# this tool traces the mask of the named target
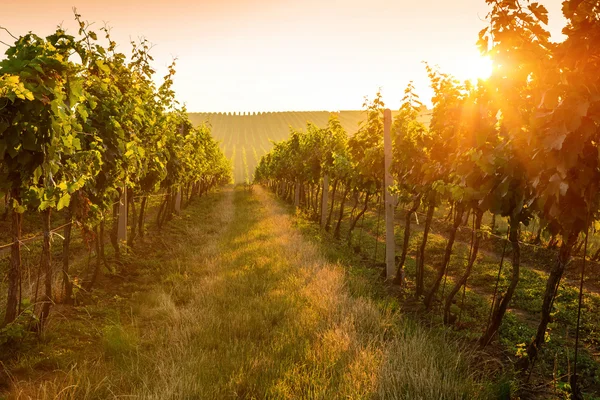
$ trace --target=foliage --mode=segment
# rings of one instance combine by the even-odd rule
[[[79,26],[78,36],[69,35],[59,27],[54,34],[44,38],[32,33],[20,37],[8,48],[0,66],[0,194],[10,200],[8,210],[13,212],[11,267],[9,274],[9,297],[5,322],[10,324],[17,314],[17,288],[20,271],[20,246],[21,226],[18,215],[28,212],[43,212],[45,222],[43,264],[47,267],[45,291],[49,301],[52,297],[50,235],[51,212],[66,209],[67,222],[78,220],[89,237],[98,225],[102,232],[107,213],[125,190],[145,196],[161,191],[171,194],[193,186],[196,194],[231,180],[231,167],[206,125],[196,127],[189,120],[186,109],[177,102],[172,88],[176,62],[171,65],[162,85],[156,88],[149,43],[145,40],[133,43],[130,57],[118,51],[107,27],[101,28],[106,45],[75,10],[75,18]],[[68,280],[68,238],[64,247],[63,277]]]
[[[600,3],[596,1],[567,0],[563,2],[566,41],[553,43],[547,30],[548,12],[540,3],[515,0],[485,0],[491,9],[487,17],[488,26],[479,33],[478,45],[483,55],[493,60],[494,68],[490,79],[474,82],[460,82],[437,68],[426,65],[434,94],[432,116],[428,128],[417,121],[420,102],[411,84],[406,89],[402,106],[393,123],[394,149],[393,175],[396,182],[392,189],[401,203],[415,201],[415,211],[420,197],[428,197],[432,205],[435,201],[452,203],[454,215],[462,216],[458,209],[481,216],[486,210],[509,219],[512,250],[512,273],[509,287],[498,301],[493,318],[498,323],[503,317],[519,282],[519,229],[534,219],[551,234],[562,237],[558,258],[544,284],[535,288],[537,296],[534,300],[542,308],[541,318],[534,341],[519,350],[524,359],[533,360],[548,338],[548,328],[554,315],[554,298],[567,295],[560,288],[561,278],[578,241],[598,214],[600,186],[600,92],[598,35],[600,24]],[[352,165],[348,172],[342,167],[338,176],[343,179],[350,176],[352,182],[370,182],[377,188],[383,180],[383,103],[379,92],[372,103],[366,102],[366,121],[348,141],[348,154],[339,166]],[[586,330],[586,319],[573,318],[580,305],[573,300],[567,323]],[[302,170],[289,163],[285,178],[293,182]],[[281,176],[264,171],[258,179],[277,181]],[[493,322],[485,336],[484,345],[498,332]],[[472,262],[457,285],[465,284],[471,272]],[[285,159],[299,157],[290,145]],[[516,292],[521,298],[525,292],[521,289]],[[277,147],[266,159],[277,154]],[[438,270],[444,275],[446,265]]]

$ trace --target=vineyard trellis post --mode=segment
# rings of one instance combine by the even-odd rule
[[[300,198],[300,193],[301,185],[299,181],[297,181],[295,185],[294,194],[294,209],[298,209],[299,208]]]
[[[118,224],[117,237],[119,244],[122,242],[127,242],[127,188],[125,183],[123,185],[119,202],[118,211]]]
[[[384,114],[384,157],[385,179],[384,191],[386,231],[386,279],[393,279],[395,264],[394,222],[394,199],[389,190],[393,182],[390,169],[391,168],[392,154],[391,123],[392,116],[390,109],[385,109]]]
[[[323,178],[322,200],[321,211],[321,228],[325,228],[327,220],[327,215],[329,187],[329,177],[326,173]]]
[[[181,211],[181,206],[182,192],[181,188],[179,188],[176,193],[175,202],[175,211],[176,213],[180,213]]]

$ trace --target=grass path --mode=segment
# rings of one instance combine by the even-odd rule
[[[145,288],[131,296],[129,318],[103,330],[101,354],[81,362],[52,380],[39,384],[17,383],[10,398],[97,399],[101,398],[172,399],[455,399],[487,398],[483,385],[475,381],[469,353],[447,338],[401,316],[393,299],[377,299],[350,293],[353,276],[345,266],[327,261],[319,248],[304,237],[293,225],[293,217],[267,192],[255,187],[253,193],[227,187],[203,206],[193,205],[169,229],[170,240],[163,240],[164,248],[141,256],[146,264],[160,264],[163,274],[160,282],[152,282],[150,274]]]

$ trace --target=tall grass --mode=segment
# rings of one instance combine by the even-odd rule
[[[350,293],[353,277],[341,265],[327,261],[314,244],[306,240],[293,225],[291,217],[263,189],[258,188],[252,193],[228,188],[209,211],[195,207],[171,227],[169,246],[157,257],[162,261],[163,279],[132,296],[130,316],[121,323],[102,328],[99,357],[81,361],[66,372],[55,373],[40,382],[16,381],[9,399],[104,399],[111,398],[172,399],[467,399],[487,397],[483,384],[476,382],[471,364],[472,353],[440,334],[402,316],[394,304]]]

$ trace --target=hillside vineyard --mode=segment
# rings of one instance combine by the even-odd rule
[[[242,183],[252,180],[253,173],[261,157],[273,148],[273,143],[287,139],[291,130],[304,130],[308,121],[322,128],[326,126],[331,113],[327,111],[296,111],[294,112],[254,112],[204,113],[188,113],[190,120],[196,125],[206,123],[210,126],[212,135],[220,144],[220,148],[232,163],[235,183]],[[360,123],[365,120],[365,111],[343,111],[335,112],[341,124],[348,134],[352,135],[358,131]],[[418,120],[425,124],[429,123],[431,111],[423,107],[420,111]]]
[[[7,47],[0,63],[0,243],[0,399],[28,400],[181,399],[375,399],[388,400],[529,399],[600,400],[600,0],[563,0],[561,40],[550,35],[548,10],[537,1],[484,0],[490,10],[472,41],[489,71],[462,81],[433,63],[423,65],[433,95],[428,110],[409,76],[387,98],[402,98],[398,110],[392,110],[381,89],[364,100],[363,111],[191,112],[176,98],[176,61],[165,64],[166,73],[156,80],[149,40],[132,41],[129,51],[123,54],[107,26],[96,28],[73,9],[76,34],[59,27],[46,37],[30,32],[19,37],[0,25],[0,45]],[[202,104],[208,109],[217,109],[217,96]],[[381,75],[371,62],[361,65]],[[400,42],[394,54],[406,54]],[[204,69],[196,76],[212,78]]]

